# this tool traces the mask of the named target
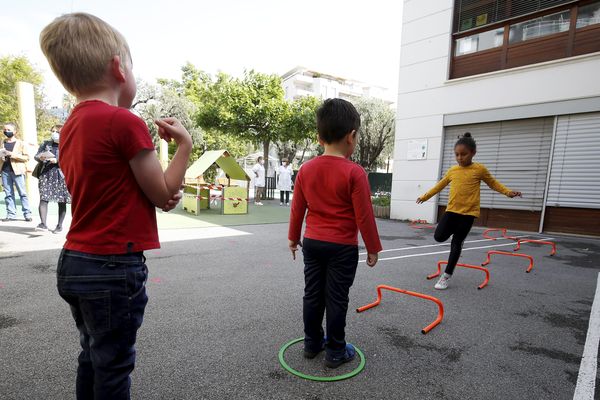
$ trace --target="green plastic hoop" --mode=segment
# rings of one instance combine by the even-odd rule
[[[288,348],[295,344],[304,340],[302,336],[301,338],[295,339],[282,346],[278,354],[279,362],[284,369],[290,373],[301,378],[314,381],[327,382],[339,381],[351,378],[359,374],[364,369],[366,362],[364,355],[358,347],[354,346],[355,349],[360,358],[360,362],[357,368],[352,371],[342,375],[337,376],[327,377],[308,375],[294,369],[285,362],[284,355]]]

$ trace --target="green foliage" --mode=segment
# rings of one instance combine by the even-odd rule
[[[16,83],[20,81],[28,82],[34,85],[34,91],[36,111],[36,120],[38,131],[38,141],[46,140],[49,135],[50,128],[61,121],[47,112],[47,106],[42,85],[43,79],[41,73],[37,71],[25,56],[6,56],[0,58],[0,123],[11,121],[19,123],[17,91]]]
[[[354,104],[361,116],[361,129],[360,127],[357,146],[353,154],[352,159],[369,171],[374,171],[379,166],[384,165],[387,157],[392,151],[395,123],[395,112],[390,108],[388,104],[381,100],[372,98],[360,98],[355,101]]]
[[[391,202],[391,194],[388,192],[378,192],[371,198],[372,200],[372,204],[378,206],[383,206],[385,207],[390,206]]]
[[[297,164],[301,165],[307,152],[315,152],[317,144],[316,119],[316,111],[322,102],[314,96],[305,96],[294,100],[289,106],[288,112],[283,122],[283,129],[278,141],[275,143],[278,153],[279,159],[286,158],[292,163],[296,157],[298,152],[302,151]]]

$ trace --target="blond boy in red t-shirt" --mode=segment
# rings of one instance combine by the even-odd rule
[[[353,283],[358,261],[358,243],[357,234],[360,229],[367,251],[367,265],[373,267],[378,259],[378,252],[382,250],[371,204],[371,194],[366,173],[362,167],[348,159],[355,149],[360,125],[360,116],[352,104],[343,99],[327,99],[317,112],[317,126],[319,141],[324,148],[324,154],[302,165],[295,181],[288,236],[290,249],[294,258],[299,245],[303,221],[306,213],[306,227],[302,244],[304,261],[305,287],[303,301],[304,339],[304,357],[313,358],[322,351],[326,349],[325,366],[335,368],[355,358],[355,348],[345,342],[345,329],[349,290]],[[326,326],[327,340],[322,325],[325,310],[327,317]]]
[[[90,14],[74,13],[58,17],[41,32],[40,45],[54,72],[65,88],[76,97],[77,103],[62,130],[60,144],[61,166],[72,200],[72,222],[58,264],[57,277],[59,294],[69,304],[79,332],[82,350],[79,356],[76,389],[77,399],[129,399],[130,374],[134,367],[136,332],[141,325],[147,300],[145,285],[148,273],[143,251],[159,247],[155,207],[168,211],[175,207],[180,198],[179,191],[192,147],[192,141],[186,129],[174,117],[157,120],[159,136],[167,141],[174,140],[178,147],[168,168],[163,173],[147,125],[129,111],[136,92],[130,52],[125,38],[106,22]]]

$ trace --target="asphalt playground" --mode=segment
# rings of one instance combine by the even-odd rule
[[[599,396],[596,374],[598,346],[588,328],[599,275],[600,239],[510,231],[516,235],[553,240],[557,245],[557,254],[551,257],[549,246],[524,244],[519,252],[533,256],[535,266],[528,274],[526,258],[492,255],[489,286],[478,290],[485,273],[458,267],[447,291],[436,291],[426,276],[436,271],[437,260],[445,260],[450,246],[434,242],[432,229],[414,229],[404,222],[377,220],[384,250],[374,269],[361,262],[351,291],[347,327],[347,340],[362,349],[367,362],[363,371],[351,379],[331,383],[309,381],[293,376],[280,366],[277,353],[283,344],[302,336],[302,307],[303,277],[302,258],[293,261],[287,247],[286,209],[273,204],[256,211],[273,216],[266,225],[253,220],[221,227],[217,218],[206,226],[161,229],[162,249],[147,252],[150,277],[147,286],[150,299],[143,326],[139,332],[137,365],[132,377],[132,398],[138,399],[573,399],[579,375],[584,378],[578,388],[591,399]],[[0,227],[0,399],[72,399],[79,339],[68,308],[55,291],[56,262],[62,237],[49,239],[42,246],[30,246],[39,236],[23,223]],[[513,251],[514,243],[511,239],[486,240],[481,229],[474,229],[467,239],[460,263],[481,265],[489,250]],[[312,360],[302,359],[300,343],[287,350],[286,361],[292,367],[308,375],[327,376],[347,373],[359,365],[358,359],[334,371],[324,369],[322,356]],[[425,335],[420,331],[434,320],[439,312],[434,302],[386,291],[379,306],[359,314],[355,309],[376,300],[376,286],[382,284],[434,296],[443,302],[445,312],[442,323]],[[587,350],[586,363],[580,361]]]

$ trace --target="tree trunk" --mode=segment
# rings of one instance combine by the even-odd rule
[[[268,139],[263,142],[263,157],[265,162],[264,166],[265,170],[265,182],[267,178],[268,169],[269,165],[269,156],[270,140]],[[265,188],[266,186],[266,181],[265,183]]]

